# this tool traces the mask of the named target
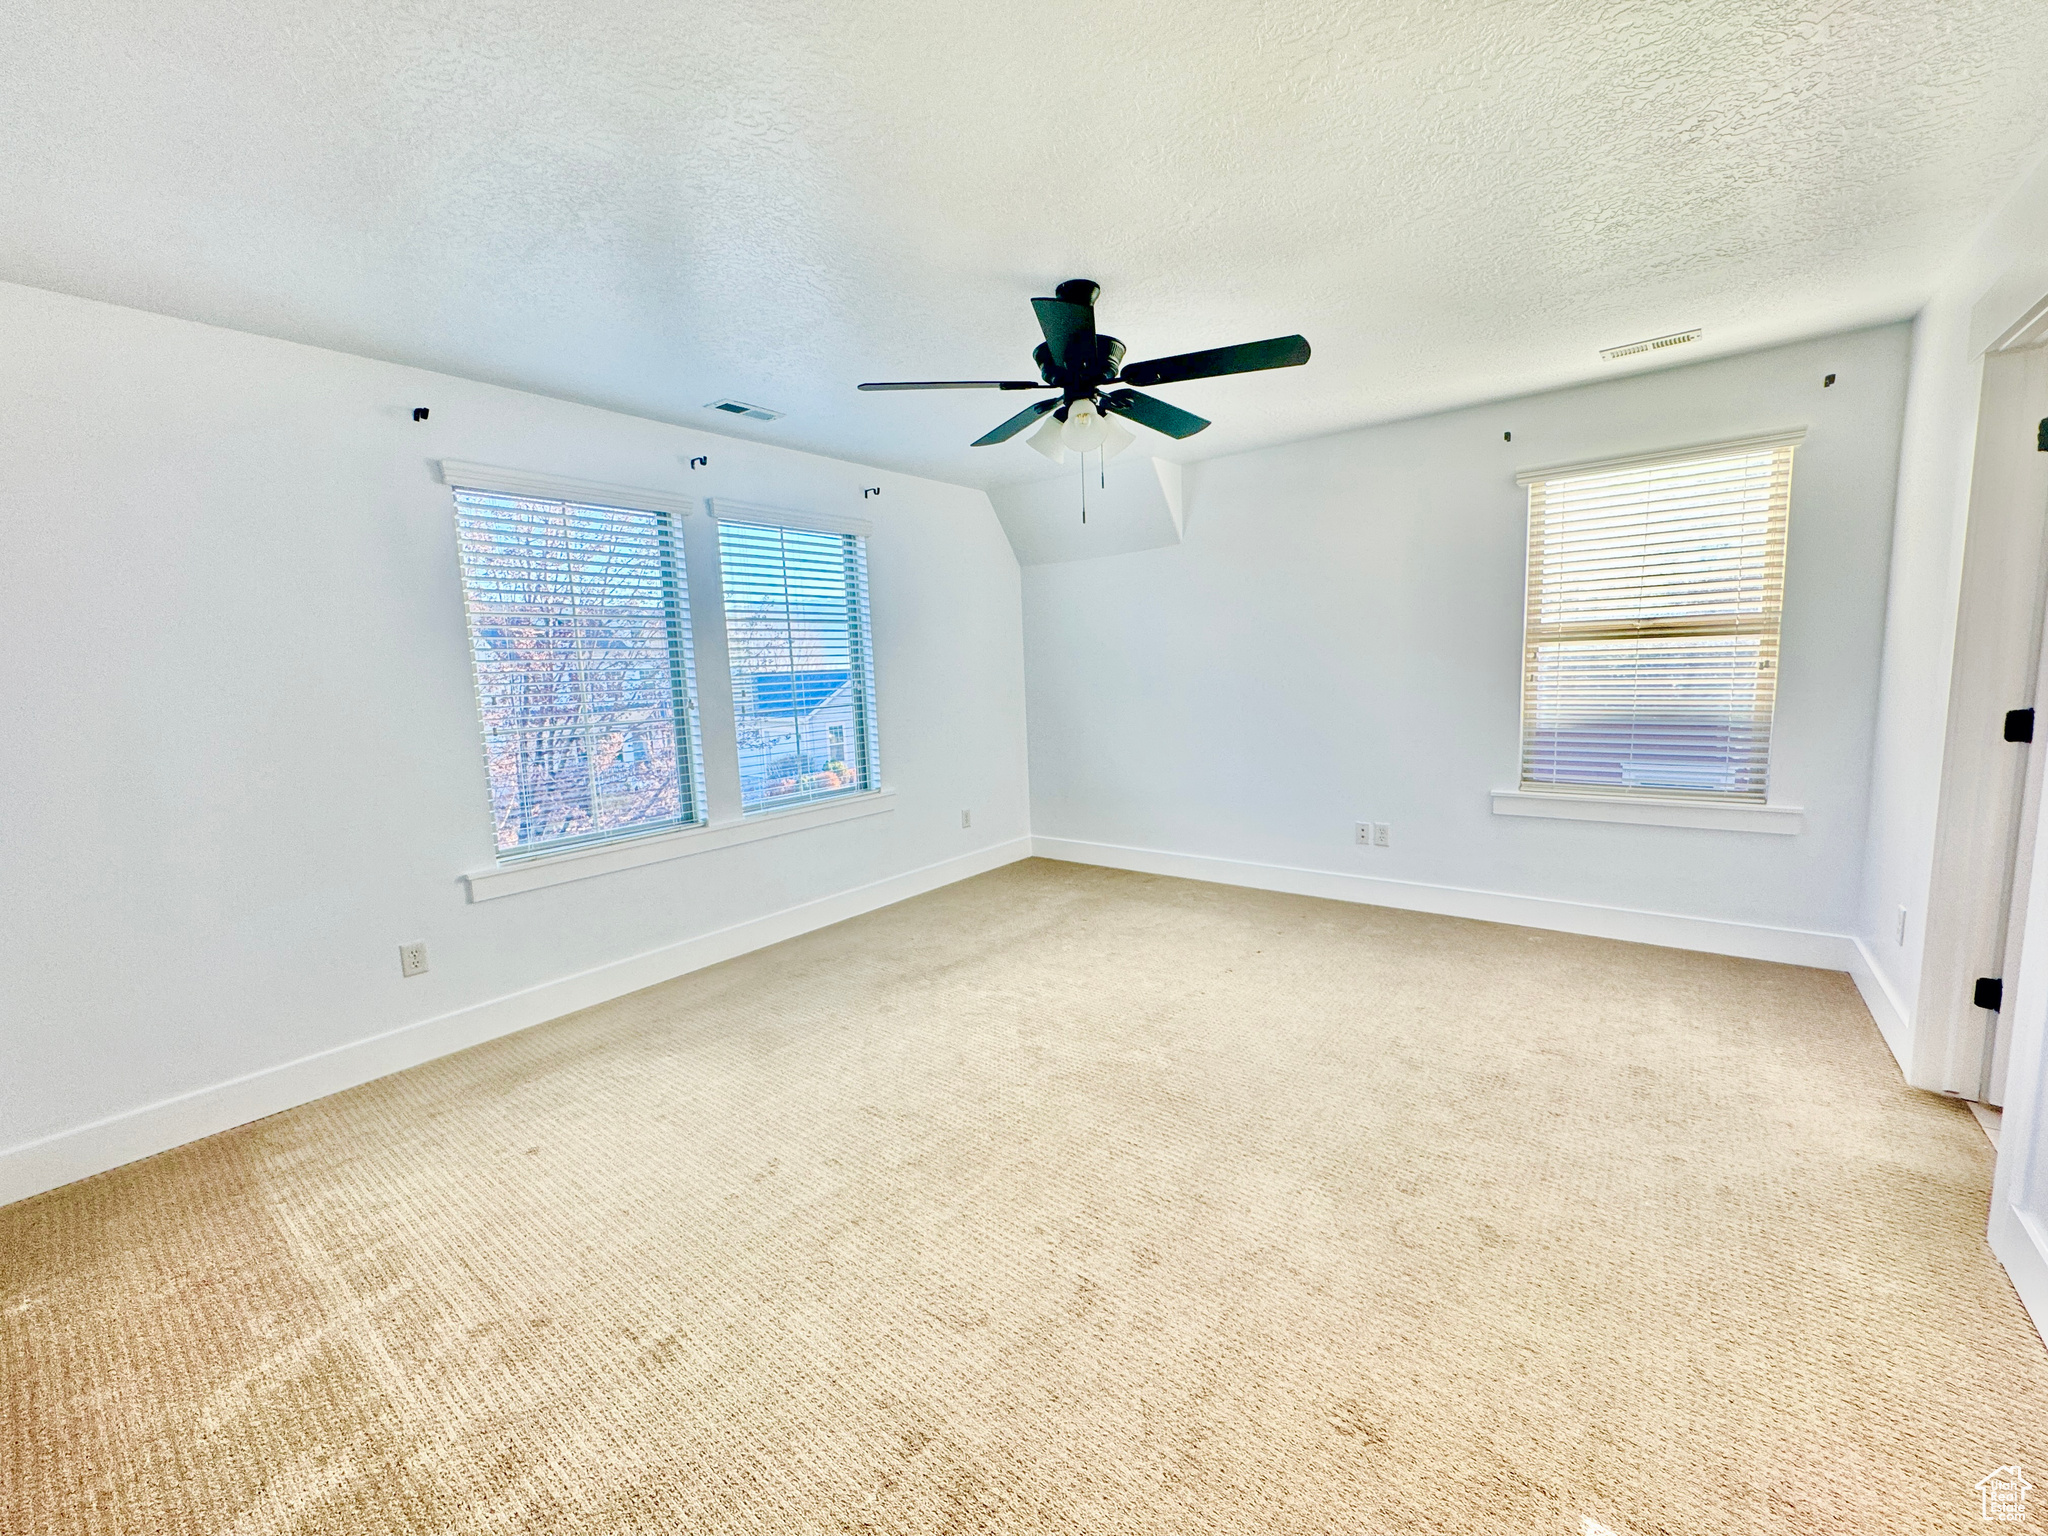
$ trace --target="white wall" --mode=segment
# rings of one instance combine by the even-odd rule
[[[1569,925],[1585,918],[1529,905],[1476,908],[1444,887],[1839,936],[1855,923],[1909,327],[1898,324],[1206,462],[1189,470],[1185,537],[1179,546],[1023,572],[1034,834],[1096,847],[1075,855],[1118,859],[1102,845],[1421,884],[1439,892],[1373,887],[1366,898]],[[1797,453],[1771,798],[1806,807],[1800,836],[1523,819],[1493,815],[1488,792],[1516,785],[1526,500],[1513,475],[1523,468],[1800,426],[1810,429]],[[1789,957],[1826,951],[1724,932],[1715,942]],[[1357,820],[1391,822],[1392,847],[1361,850],[1351,840]]]
[[[606,975],[645,985],[662,967],[604,973],[614,963],[841,894],[942,865],[933,880],[1023,852],[1028,832],[1018,565],[982,493],[359,358],[10,286],[0,286],[0,527],[0,607],[9,641],[0,686],[9,739],[0,763],[0,1173],[21,1143],[59,1149],[0,1191],[0,1201],[78,1171],[121,1136],[79,1129],[189,1094],[201,1107],[147,1124],[121,1144],[130,1156],[333,1087],[405,1055],[359,1056],[262,1091],[219,1098],[222,1084],[573,976],[579,988],[538,994],[524,1021],[603,995]],[[883,780],[898,792],[893,812],[474,905],[457,877],[494,861],[449,499],[429,467],[441,456],[868,518]],[[697,593],[716,541],[702,511],[682,520]],[[401,980],[394,946],[420,938],[430,947],[430,973]],[[510,1016],[486,1011],[459,1039],[489,1034]]]
[[[1899,470],[1878,722],[1873,750],[1871,811],[1865,884],[1856,926],[1900,1023],[1894,1042],[1911,1076],[1915,1060],[1929,1066],[1949,1055],[1941,1041],[1917,1039],[1932,871],[1984,349],[2048,291],[2048,162],[2028,176],[1937,285],[1916,323]],[[1908,909],[1906,938],[1896,937],[1896,911]]]

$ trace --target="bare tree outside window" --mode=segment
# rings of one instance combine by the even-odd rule
[[[501,856],[598,840],[699,821],[694,739],[688,710],[691,682],[682,558],[665,514],[458,488],[455,493],[465,594],[493,809],[495,842]]]

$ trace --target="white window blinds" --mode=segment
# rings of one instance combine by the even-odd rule
[[[1525,474],[1529,497],[1528,579],[1523,683],[1521,780],[1525,788],[1764,801],[1767,785],[1794,448],[1800,432],[1664,456]]]
[[[613,839],[702,821],[683,554],[665,511],[590,504],[455,486],[454,493],[469,628],[499,854],[502,858]]]
[[[878,764],[864,538],[853,533],[731,520],[719,515],[720,555],[744,813],[779,808],[877,788]]]

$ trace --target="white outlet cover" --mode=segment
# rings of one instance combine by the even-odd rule
[[[428,969],[427,947],[423,941],[414,943],[400,945],[401,976],[410,977],[425,973]]]

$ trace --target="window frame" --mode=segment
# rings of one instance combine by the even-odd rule
[[[734,707],[733,767],[740,786],[740,818],[748,822],[884,793],[876,695],[876,663],[867,546],[874,527],[867,520],[772,506],[722,497],[707,498],[706,510],[718,534],[721,619],[726,646],[726,685]],[[731,663],[732,598],[722,529],[727,524],[838,536],[857,540],[858,582],[853,597],[853,631],[859,636],[859,656],[849,658],[850,684],[855,686],[855,710],[861,754],[860,781],[853,786],[798,796],[766,798],[748,805],[738,735],[739,708],[737,690],[740,675]]]
[[[1782,520],[1773,536],[1780,542],[1775,605],[1769,620],[1773,659],[1771,711],[1762,751],[1763,790],[1755,794],[1586,780],[1532,780],[1525,777],[1529,763],[1531,633],[1535,625],[1538,589],[1532,562],[1536,553],[1536,487],[1544,483],[1786,450],[1795,454],[1807,431],[1802,426],[1751,436],[1525,470],[1515,477],[1528,494],[1524,530],[1523,628],[1518,671],[1518,718],[1515,790],[1493,792],[1494,814],[1795,834],[1803,828],[1803,809],[1775,800],[1773,787],[1785,596],[1790,538],[1790,471],[1788,466]],[[1676,632],[1686,620],[1669,625]]]
[[[682,520],[696,509],[696,498],[666,491],[445,459],[436,462],[438,477],[448,491],[457,537],[457,575],[480,734],[484,749],[493,856],[500,870],[599,853],[626,845],[701,831],[710,824],[709,789],[703,759],[687,555]],[[655,518],[662,557],[663,610],[668,641],[668,673],[680,795],[690,814],[610,831],[602,831],[509,848],[498,847],[494,796],[491,792],[488,739],[483,710],[483,679],[477,671],[469,570],[461,545],[462,508],[460,498],[465,491],[647,515]]]

